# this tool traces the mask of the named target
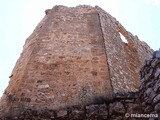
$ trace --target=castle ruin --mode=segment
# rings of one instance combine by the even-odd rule
[[[113,17],[99,7],[83,6],[72,7],[56,6],[51,9],[45,11],[46,15],[26,41],[23,51],[12,72],[9,84],[2,97],[0,103],[0,115],[7,114],[16,115],[21,109],[30,108],[35,110],[52,109],[54,110],[75,105],[85,105],[94,102],[94,99],[98,98],[111,99],[115,93],[136,92],[140,85],[140,81],[138,73],[145,59],[151,58],[152,50],[145,42],[140,41],[138,37],[133,35],[129,32]],[[127,43],[122,42],[120,35],[123,35],[127,41]]]

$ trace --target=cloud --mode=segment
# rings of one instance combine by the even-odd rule
[[[145,2],[145,3],[159,7],[160,7],[160,0],[144,0]]]

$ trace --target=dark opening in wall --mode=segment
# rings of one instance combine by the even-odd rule
[[[124,43],[128,43],[127,39],[119,32],[121,39]]]

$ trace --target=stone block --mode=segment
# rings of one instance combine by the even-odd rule
[[[109,106],[109,113],[110,115],[119,114],[124,114],[125,113],[125,109],[122,103],[120,102],[116,102],[114,103],[110,103]]]
[[[49,85],[47,84],[45,85],[38,85],[38,88],[42,89],[47,88],[49,88]]]

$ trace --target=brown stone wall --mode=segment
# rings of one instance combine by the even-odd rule
[[[7,115],[11,115],[8,113],[11,113],[16,110],[20,108],[18,107],[23,105],[19,102],[22,101],[23,101],[27,106],[26,101],[30,101],[30,97],[28,97],[29,95],[27,97],[23,97],[25,91],[25,94],[29,92],[30,92],[29,89],[27,81],[24,77],[24,76],[26,73],[26,69],[28,66],[28,62],[29,62],[34,50],[36,45],[37,45],[36,36],[40,30],[40,26],[42,26],[43,25],[45,20],[47,17],[46,15],[43,20],[39,23],[39,26],[37,26],[32,35],[28,38],[27,39],[24,46],[23,45],[23,50],[21,54],[19,59],[18,59],[16,64],[11,74],[9,84],[0,100],[0,118],[2,114],[7,113]],[[18,101],[14,104],[13,105],[13,101]],[[27,90],[26,88],[27,86]],[[8,111],[10,112],[7,112]]]
[[[46,107],[54,109],[67,106],[81,104],[87,104],[88,102],[92,102],[94,98],[101,97],[111,97],[112,93],[112,88],[111,86],[106,57],[106,53],[99,19],[98,13],[95,9],[91,8],[75,8],[71,9],[66,7],[59,7],[57,6],[50,11],[32,35],[28,39],[24,47],[24,51],[16,66],[19,70],[13,69],[13,76],[8,88],[6,89],[6,93],[13,96],[15,103],[22,104],[29,107],[33,106],[38,109]],[[21,65],[23,66],[23,69],[20,69]]]
[[[99,16],[103,33],[103,34],[105,45],[108,61],[109,66],[110,78],[112,82],[113,89],[115,93],[119,92],[136,91],[137,91],[140,84],[139,80],[138,71],[139,71],[141,66],[145,59],[149,59],[153,50],[150,49],[148,45],[141,41],[136,39],[138,37],[135,37],[122,26],[116,19],[106,12],[97,6],[96,7],[97,11],[99,12]],[[122,42],[122,40],[120,36],[121,33],[125,38],[129,42],[127,43]],[[143,57],[141,56],[144,55]]]
[[[107,13],[98,7],[97,8],[99,12],[103,34],[105,41],[105,46],[108,59],[109,68],[110,72],[110,75],[112,83],[113,88],[115,93],[120,92],[132,91],[136,91],[137,89],[133,86],[134,84],[134,78],[132,75],[130,70],[129,69],[128,62],[130,62],[126,54],[125,48],[123,43],[117,30],[117,27],[115,23],[116,23],[112,17]]]
[[[81,105],[81,106],[92,103],[100,99],[112,99],[114,93],[118,93],[132,91],[136,91],[139,86],[138,70],[139,70],[143,60],[150,57],[152,50],[141,42],[128,32],[118,23],[116,19],[98,7],[82,6],[70,8],[62,6],[55,6],[50,10],[46,10],[46,15],[44,18],[36,28],[31,36],[27,39],[22,53],[12,73],[10,82],[0,102],[0,116],[5,113],[14,116],[24,109],[40,110],[49,109],[53,110],[76,105]],[[121,39],[119,33],[123,34],[127,40],[129,44],[124,44]],[[142,59],[142,54],[146,55]]]
[[[68,105],[78,104],[91,102],[94,97],[105,96],[112,93],[112,91],[108,71],[108,67],[106,63],[106,57],[104,45],[97,11],[93,9],[84,8],[72,9],[67,8],[63,7],[55,7],[51,13],[49,20],[48,26],[46,26],[49,30],[47,31],[48,37],[42,39],[41,35],[38,39],[40,42],[39,49],[31,60],[31,67],[28,67],[27,71],[31,71],[38,68],[38,71],[36,70],[33,77],[28,80],[28,81],[39,78],[39,79],[35,81],[36,88],[34,92],[39,94],[35,100],[41,104],[44,103],[44,105],[48,106],[48,102],[46,105],[46,99],[53,104],[54,108],[61,107]],[[44,89],[49,89],[45,92]],[[29,74],[25,76],[29,76],[30,72]]]
[[[137,101],[137,94],[132,93],[128,93],[128,94],[119,95],[110,101],[105,100],[105,98],[102,102],[104,103],[100,103],[83,106],[69,106],[71,107],[56,110],[52,110],[46,109],[40,110],[42,111],[32,109],[24,108],[20,113],[20,114],[13,116],[15,117],[10,116],[6,117],[5,116],[5,120],[22,120],[26,119],[33,120],[39,119],[38,120],[48,119],[47,120],[51,119],[52,120],[112,120],[114,119],[119,120],[123,119],[124,120],[130,120],[130,118],[129,117],[125,117],[125,115],[129,114],[137,113],[137,110],[139,114],[142,113],[142,108]],[[138,120],[143,120],[142,118]],[[4,119],[0,119],[0,120],[4,120]]]
[[[84,106],[78,105],[74,106],[70,106],[66,108],[55,110],[44,108],[41,110],[37,110],[30,108],[25,108],[20,111],[20,113],[14,116],[11,116],[7,114],[4,118],[0,118],[0,120],[23,120],[27,119],[32,120],[41,120],[45,119],[50,120],[153,120],[159,120],[160,118],[160,58],[155,58],[146,61],[140,72],[141,80],[141,84],[138,92],[134,93],[133,92],[123,93],[119,94],[119,93],[115,94],[111,100],[100,98],[94,101],[94,104],[92,104]]]

